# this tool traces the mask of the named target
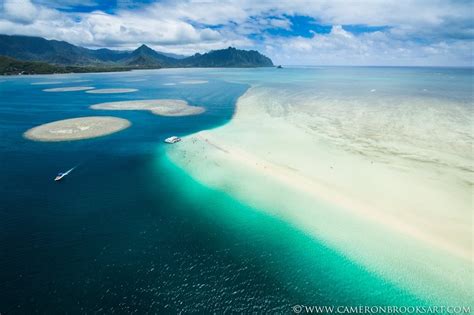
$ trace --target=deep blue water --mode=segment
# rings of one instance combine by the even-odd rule
[[[172,135],[183,135],[225,124],[232,116],[237,98],[247,90],[247,85],[222,81],[216,71],[176,69],[125,73],[40,76],[5,78],[0,84],[0,197],[0,313],[118,313],[195,312],[291,312],[291,305],[300,304],[338,305],[342,304],[357,305],[364,303],[421,303],[415,297],[385,282],[282,222],[239,203],[222,193],[202,187],[167,161],[161,153],[162,139]],[[22,137],[23,132],[34,126],[56,120],[92,115],[110,115],[129,119],[133,125],[128,129],[106,137],[72,142],[52,143],[33,142]],[[208,109],[203,115],[184,117],[160,117],[144,111],[100,111],[89,109],[90,105],[108,101],[151,98],[179,98]],[[77,85],[92,86],[99,88],[138,88],[138,93],[97,95],[82,92],[48,93],[41,91],[46,88]],[[62,183],[52,181],[56,173],[80,164]],[[209,80],[208,84],[166,86],[162,84],[195,79]],[[42,81],[63,81],[57,85],[30,85]],[[73,80],[91,80],[78,83]]]

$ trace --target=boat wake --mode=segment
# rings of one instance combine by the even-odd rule
[[[65,176],[69,175],[74,169],[78,167],[78,165],[77,165],[65,172],[58,173],[58,174],[54,179],[54,181],[58,181],[62,180]]]

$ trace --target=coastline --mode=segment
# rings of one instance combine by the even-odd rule
[[[404,201],[406,197],[393,195],[389,196],[377,195],[377,190],[401,189],[401,195],[426,197],[447,188],[451,183],[428,180],[426,174],[421,173],[409,174],[402,164],[389,167],[383,163],[375,163],[366,157],[342,151],[310,133],[292,120],[297,116],[287,118],[274,112],[282,109],[273,107],[269,109],[259,103],[264,98],[258,97],[259,88],[252,87],[238,99],[234,115],[227,125],[185,137],[183,142],[166,151],[170,160],[190,174],[197,181],[209,187],[225,191],[242,202],[281,218],[383,277],[432,301],[469,302],[470,284],[465,281],[465,277],[472,277],[472,250],[469,246],[469,225],[461,220],[465,217],[466,196],[464,192],[450,191],[438,197],[422,210],[413,211],[418,204]],[[452,206],[463,209],[456,219],[455,231],[442,225],[450,215],[443,213],[442,208],[453,201],[456,196],[462,200]],[[277,139],[271,136],[285,130],[290,136]],[[347,179],[348,172],[356,173],[355,178]],[[445,293],[447,288],[453,292],[449,297]],[[433,260],[439,264],[434,268],[430,265]],[[350,189],[356,183],[364,187]],[[430,212],[430,207],[434,207],[433,215],[427,216]],[[307,157],[301,156],[304,151]]]

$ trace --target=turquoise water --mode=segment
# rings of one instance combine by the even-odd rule
[[[225,124],[232,117],[237,99],[252,85],[285,86],[285,80],[298,84],[313,84],[321,94],[344,90],[339,96],[346,97],[362,83],[347,79],[348,70],[351,78],[363,76],[378,90],[382,80],[393,79],[392,94],[400,87],[412,86],[414,93],[431,93],[434,98],[448,97],[470,107],[469,92],[472,82],[472,72],[462,69],[326,68],[322,69],[264,69],[227,70],[181,69],[103,74],[84,74],[1,78],[0,87],[0,166],[0,193],[2,200],[0,212],[0,313],[61,313],[164,312],[291,312],[291,305],[419,305],[429,303],[369,272],[342,255],[300,232],[284,222],[238,202],[227,194],[201,186],[165,158],[162,139],[171,135],[180,136]],[[111,115],[128,119],[134,124],[127,130],[105,137],[74,142],[42,143],[25,140],[21,133],[34,126],[56,120],[91,115]],[[98,111],[89,109],[90,105],[107,101],[150,98],[179,98],[208,109],[202,116],[162,117],[139,111]],[[100,95],[81,92],[45,93],[41,89],[77,85],[92,86],[99,88],[138,88],[138,93]],[[78,168],[60,184],[51,181],[56,173],[78,164]],[[178,84],[186,80],[209,80],[206,84]],[[42,81],[59,81],[64,83],[52,85],[30,85]]]

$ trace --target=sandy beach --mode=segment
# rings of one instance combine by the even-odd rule
[[[265,104],[269,93],[253,88],[239,99],[236,112],[230,124],[210,131],[204,131],[184,138],[183,142],[169,148],[169,158],[203,184],[226,191],[240,200],[284,219],[380,275],[429,299],[447,298],[444,289],[452,290],[451,302],[469,301],[470,284],[464,279],[473,275],[472,241],[470,224],[472,175],[471,171],[462,171],[464,160],[449,161],[451,169],[428,162],[419,162],[387,154],[369,155],[361,154],[338,136],[338,142],[311,128],[315,118],[306,113],[303,106],[297,109]],[[436,269],[431,266],[432,261],[437,261]]]

